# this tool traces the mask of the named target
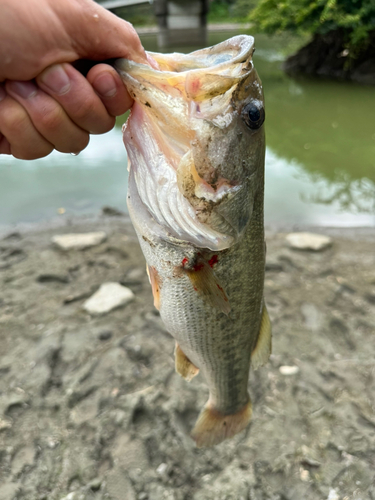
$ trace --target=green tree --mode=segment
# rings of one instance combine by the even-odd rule
[[[369,49],[369,45],[375,43],[375,0],[260,0],[255,9],[250,12],[249,20],[254,23],[256,29],[266,33],[275,33],[286,31],[297,33],[308,33],[316,35],[325,35],[331,32],[336,32],[340,34],[349,59],[356,59],[362,54]]]

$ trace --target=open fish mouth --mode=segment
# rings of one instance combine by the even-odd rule
[[[161,89],[175,90],[174,94],[189,100],[198,101],[220,95],[246,76],[247,72],[252,68],[251,58],[254,51],[254,38],[250,36],[239,35],[212,47],[185,54],[176,53],[170,54],[164,54],[148,52],[149,57],[158,65],[158,69],[129,60],[123,59],[118,60],[115,65],[137,102],[146,105],[140,97],[139,87],[135,81],[151,84]]]
[[[254,42],[253,37],[241,35],[214,46],[188,54],[170,54],[148,53],[155,67],[148,66],[123,59],[116,61],[116,67],[135,102],[130,117],[124,129],[124,140],[131,165],[129,183],[134,203],[143,207],[151,220],[163,228],[166,237],[189,242],[198,247],[220,250],[230,247],[240,236],[244,226],[251,214],[251,207],[241,209],[239,215],[240,223],[227,213],[231,211],[232,197],[240,198],[240,205],[244,207],[249,173],[243,175],[230,157],[230,151],[236,150],[239,141],[238,120],[241,114],[242,104],[247,94],[244,90],[246,85],[256,89],[259,82],[252,61]],[[216,155],[207,154],[217,142]]]

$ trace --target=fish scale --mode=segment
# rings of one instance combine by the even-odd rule
[[[131,164],[129,179],[128,206],[147,264],[155,304],[169,332],[176,340],[176,370],[189,381],[200,371],[208,384],[209,398],[191,433],[198,446],[211,446],[233,436],[245,428],[250,421],[252,412],[248,384],[250,366],[257,368],[266,362],[271,350],[271,329],[263,297],[265,254],[263,219],[264,177],[264,113],[262,87],[252,63],[253,37],[241,35],[211,48],[186,54],[150,54],[164,71],[125,60],[117,61],[117,68],[135,99],[132,112],[124,131],[124,138]]]

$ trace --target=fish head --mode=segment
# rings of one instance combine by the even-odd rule
[[[251,217],[256,192],[262,189],[265,145],[263,125],[265,115],[262,85],[253,64],[254,37],[241,35],[214,46],[186,54],[168,54],[148,53],[153,67],[126,60],[117,60],[116,67],[135,102],[129,119],[124,130],[124,140],[133,170],[133,176],[140,199],[157,223],[167,228],[168,234],[176,238],[188,241],[199,247],[221,250],[229,247],[241,237]]]

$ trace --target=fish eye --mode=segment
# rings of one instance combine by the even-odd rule
[[[265,113],[263,105],[260,100],[256,100],[249,103],[243,108],[242,112],[242,116],[246,124],[250,129],[254,130],[259,129],[262,125],[264,121],[265,117]]]

